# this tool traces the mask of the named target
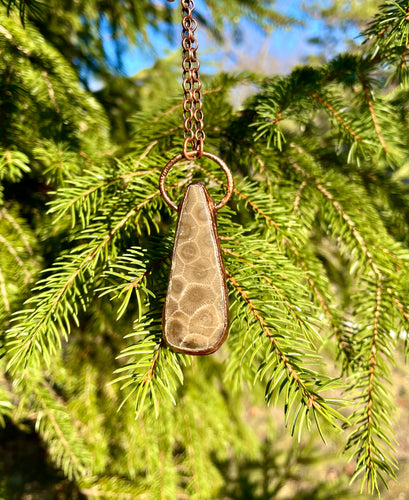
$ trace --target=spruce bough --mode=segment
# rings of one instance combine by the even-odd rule
[[[283,408],[287,428],[300,440],[314,427],[326,440],[332,429],[345,428],[346,448],[356,462],[356,474],[372,493],[396,475],[390,382],[395,353],[403,342],[407,353],[409,264],[408,186],[403,180],[407,172],[408,131],[407,1],[385,3],[365,32],[366,42],[360,52],[343,54],[320,66],[298,66],[288,76],[220,75],[206,82],[204,107],[208,148],[227,161],[235,175],[235,188],[231,204],[219,212],[218,224],[230,295],[230,335],[220,355],[197,359],[171,352],[162,341],[161,318],[169,271],[174,215],[159,196],[158,179],[162,167],[183,148],[180,98],[159,100],[134,115],[128,147],[120,149],[110,135],[108,115],[91,94],[81,88],[74,70],[29,19],[23,27],[16,12],[0,7],[2,115],[0,239],[0,317],[5,333],[2,337],[0,419],[16,422],[32,418],[53,462],[87,491],[126,493],[135,497],[175,498],[182,493],[189,498],[215,497],[224,484],[215,462],[255,451],[257,440],[242,417],[241,401],[262,389],[267,404]],[[178,200],[188,180],[204,180],[214,198],[219,199],[224,179],[213,163],[203,160],[194,168],[187,162],[168,176],[169,192]],[[238,112],[229,103],[229,91],[244,80],[259,87]]]

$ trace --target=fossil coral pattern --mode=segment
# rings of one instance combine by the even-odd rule
[[[173,252],[171,271],[163,318],[165,338],[169,346],[179,351],[194,354],[207,354],[215,351],[226,338],[228,323],[228,303],[224,267],[221,257],[216,225],[214,204],[202,183],[192,183],[188,187],[180,209]]]

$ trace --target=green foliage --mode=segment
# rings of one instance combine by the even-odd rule
[[[25,293],[28,293],[39,267],[39,258],[35,255],[36,247],[35,236],[24,219],[20,217],[16,210],[11,208],[8,204],[4,204],[0,209],[0,245],[1,249],[0,256],[0,323],[3,329],[8,323],[11,312],[21,305],[21,300]],[[21,170],[16,169],[14,174],[18,180]],[[10,168],[10,178],[12,178],[12,170]],[[14,164],[18,164],[18,159]]]
[[[375,58],[378,57],[395,68],[390,77],[396,80],[404,82],[406,88],[408,81],[408,41],[409,37],[408,16],[409,12],[407,2],[401,0],[397,2],[393,1],[389,1],[381,5],[379,11],[364,33],[372,51],[371,57]]]
[[[19,12],[21,20],[30,20],[49,43],[59,51],[75,68],[82,84],[88,89],[98,85],[103,88],[94,94],[105,110],[113,126],[112,137],[122,146],[129,140],[129,131],[128,120],[134,115],[135,111],[143,108],[146,103],[147,84],[154,76],[156,84],[149,86],[151,95],[159,87],[163,95],[168,95],[166,86],[176,81],[170,75],[165,60],[157,61],[158,74],[154,69],[147,75],[138,74],[130,78],[123,75],[125,61],[122,55],[135,46],[154,56],[156,48],[150,37],[166,38],[175,43],[179,40],[180,12],[179,5],[163,0],[135,0],[118,2],[101,0],[82,0],[74,3],[70,0],[50,0],[46,2],[35,0],[1,0],[8,13]],[[236,0],[235,1],[207,2],[205,7],[198,5],[197,16],[201,25],[205,27],[221,42],[227,29],[231,30],[237,43],[244,37],[238,20],[245,17],[269,32],[275,25],[288,26],[296,21],[277,13],[271,1]],[[172,85],[172,95],[176,93],[176,86]],[[180,74],[178,63],[176,73]],[[167,77],[163,78],[165,69]]]
[[[367,0],[364,2],[361,0],[348,0],[348,2],[344,2],[341,0],[330,0],[326,2],[315,2],[314,0],[310,0],[304,4],[304,8],[311,12],[316,16],[326,21],[330,26],[335,27],[338,25],[344,27],[350,24],[358,24],[360,27],[366,25],[369,19],[376,14],[377,9],[382,2],[379,0]]]
[[[12,413],[13,409],[12,396],[10,392],[7,388],[3,374],[4,374],[4,367],[2,364],[2,377],[1,382],[2,382],[0,390],[0,427],[5,427],[5,417],[10,417]]]
[[[251,429],[244,412],[264,398],[267,405],[279,408],[300,452],[293,452],[301,461],[307,435],[316,432],[329,442],[342,426],[348,434],[343,443],[356,464],[356,472],[373,492],[397,473],[391,415],[395,406],[388,387],[396,351],[407,336],[409,317],[406,301],[409,278],[409,192],[403,177],[408,165],[407,94],[405,39],[396,35],[406,13],[402,3],[388,2],[370,26],[366,36],[377,36],[367,52],[340,55],[319,67],[297,67],[288,75],[257,79],[249,75],[220,75],[206,81],[204,109],[208,148],[231,164],[236,185],[230,205],[219,212],[218,224],[230,295],[230,335],[221,352],[198,359],[172,352],[162,341],[161,323],[176,217],[159,196],[158,181],[161,168],[181,150],[183,138],[181,97],[166,96],[172,86],[156,89],[150,75],[139,75],[150,103],[134,107],[129,143],[118,144],[103,106],[80,84],[77,74],[57,49],[50,29],[46,37],[41,19],[22,26],[13,9],[0,8],[2,58],[0,68],[2,121],[0,237],[0,321],[2,325],[1,360],[0,424],[30,422],[43,441],[52,462],[89,497],[216,498],[227,492],[225,464],[260,460],[270,429],[260,438]],[[214,163],[206,159],[182,162],[168,177],[169,194],[178,201],[189,181],[203,179],[214,199],[219,199],[225,181]],[[146,26],[150,13],[134,3],[110,6],[112,28],[131,16],[126,30]],[[241,81],[251,81],[259,90],[237,111],[232,108],[228,94]],[[235,1],[229,15],[245,13],[262,23],[269,19],[266,5]],[[97,2],[88,2],[83,29],[95,20]],[[61,13],[74,24],[76,14],[60,5],[53,13],[44,9],[45,17]],[[223,21],[217,4],[209,2],[218,28]],[[149,2],[157,21],[164,18],[164,11]],[[158,67],[174,78],[167,62]],[[277,494],[283,484],[266,490]]]

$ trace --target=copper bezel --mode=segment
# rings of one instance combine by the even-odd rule
[[[175,234],[178,234],[181,210],[185,200],[188,188],[192,185],[200,185],[204,191],[211,218],[211,228],[216,243],[217,253],[217,260],[223,279],[224,307],[224,324],[223,331],[216,344],[206,349],[198,350],[194,350],[177,346],[173,344],[168,340],[165,329],[165,311],[168,300],[168,294],[167,294],[163,310],[162,321],[162,330],[164,335],[164,339],[167,345],[173,350],[184,354],[197,355],[205,355],[215,353],[225,341],[228,335],[229,321],[229,309],[228,292],[226,278],[225,268],[221,253],[220,241],[218,236],[216,216],[217,214],[214,201],[210,196],[205,186],[202,182],[191,182],[187,188],[182,201],[178,208],[178,219]],[[171,266],[168,283],[168,291],[172,276],[172,264]],[[172,251],[172,262],[174,256],[175,244]]]

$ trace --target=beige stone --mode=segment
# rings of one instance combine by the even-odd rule
[[[178,351],[193,354],[208,354],[215,351],[226,339],[228,327],[228,300],[224,266],[221,256],[216,225],[214,204],[202,183],[192,183],[188,187],[180,208],[175,238],[169,283],[163,316],[163,325],[165,340],[170,347]]]

